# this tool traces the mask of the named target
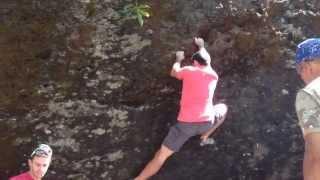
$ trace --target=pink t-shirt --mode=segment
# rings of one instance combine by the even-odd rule
[[[23,173],[19,175],[9,178],[9,180],[33,180],[33,179],[29,173],[28,172],[24,172],[26,173]]]
[[[187,122],[197,122],[210,121],[214,119],[213,101],[213,97],[214,93],[218,80],[218,76],[216,72],[209,66],[205,67],[185,66],[180,69],[176,74],[177,78],[183,81],[182,93],[180,103],[180,109],[178,117],[178,121]]]

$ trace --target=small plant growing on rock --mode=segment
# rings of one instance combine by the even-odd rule
[[[129,18],[130,19],[136,19],[141,27],[142,26],[143,26],[145,17],[146,18],[149,18],[150,16],[150,11],[151,7],[149,5],[145,4],[139,4],[137,1],[133,4],[129,4],[125,6],[124,7],[121,11],[120,13],[124,16]]]
[[[97,11],[96,8],[96,0],[90,0],[90,1],[87,5],[86,7],[87,15],[88,18],[91,17],[95,16],[97,12],[95,11]]]

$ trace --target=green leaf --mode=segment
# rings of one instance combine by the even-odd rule
[[[125,9],[129,9],[133,8],[133,5],[131,4],[127,4],[129,5],[125,5],[124,8]]]
[[[141,27],[142,26],[143,26],[144,21],[142,15],[141,14],[137,14],[137,19]]]
[[[140,10],[140,14],[144,15],[143,16],[148,18],[149,16],[150,18],[150,13],[149,12]]]
[[[137,7],[140,9],[148,9],[152,8],[148,5],[144,4],[140,5]]]
[[[152,8],[149,5],[145,4],[139,4],[138,1],[135,1],[135,3],[132,3],[125,6],[123,8],[120,12],[120,16],[121,15],[128,17],[130,19],[137,19],[138,22],[140,26],[143,26],[144,22],[144,18],[146,18],[150,17],[149,9]]]

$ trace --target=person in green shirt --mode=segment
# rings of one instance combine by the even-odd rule
[[[307,85],[297,93],[296,100],[296,112],[299,120],[299,124],[302,130],[303,135],[305,143],[305,150],[303,164],[303,174],[304,180],[320,180],[320,38],[312,38],[306,40],[302,42],[297,46],[296,57],[296,65],[297,71],[301,78],[304,82]]]

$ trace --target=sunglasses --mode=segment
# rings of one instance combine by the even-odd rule
[[[52,151],[50,147],[48,145],[42,144],[40,145],[31,153],[30,157],[33,158],[34,156],[47,157],[51,156],[52,155]]]

